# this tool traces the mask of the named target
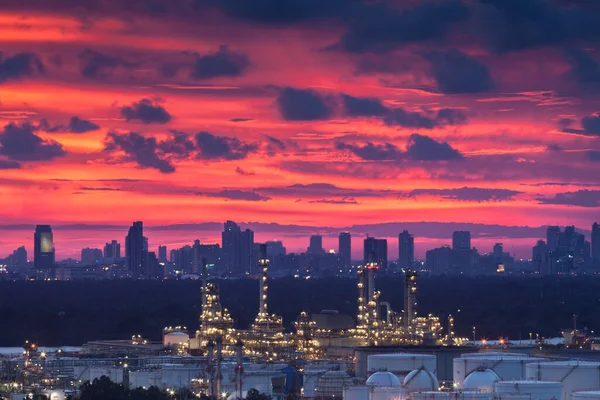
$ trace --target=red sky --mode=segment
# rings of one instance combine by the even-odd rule
[[[441,0],[431,2],[334,0],[326,4],[316,0],[255,0],[251,8],[247,0],[89,1],[8,0],[0,15],[0,169],[0,220],[3,224],[104,224],[124,226],[141,219],[148,226],[225,221],[256,222],[335,228],[393,222],[450,222],[511,226],[573,225],[588,230],[599,217],[600,195],[600,54],[600,9],[590,2]],[[75,255],[83,246],[99,246],[112,237],[122,240],[123,232],[100,233],[89,227],[57,235],[58,258]],[[526,256],[536,237],[520,238],[508,227],[504,234],[478,235],[473,242],[487,252],[495,240],[507,243],[517,255]],[[154,232],[150,243],[184,243],[197,237],[217,242],[219,231]],[[0,254],[7,254],[21,243],[31,247],[32,230],[7,229],[0,239]],[[286,238],[290,251],[305,247],[307,240],[288,227],[279,232],[257,232],[257,239]],[[425,232],[417,241],[417,252],[449,241]]]

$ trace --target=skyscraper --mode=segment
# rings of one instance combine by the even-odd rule
[[[307,250],[307,253],[314,254],[320,254],[324,253],[324,251],[322,243],[322,236],[320,235],[313,235],[310,237],[309,246]]]
[[[503,249],[503,244],[501,243],[496,243],[493,248],[493,255],[496,260],[502,260],[504,254]]]
[[[224,272],[231,274],[238,274],[240,271],[240,241],[241,231],[239,226],[234,221],[228,221],[224,223],[224,230],[222,233],[222,249]]]
[[[380,269],[385,270],[387,267],[387,239],[377,239],[372,237],[368,237],[364,239],[364,263],[365,265],[370,262],[376,262]]]
[[[399,234],[399,268],[411,268],[414,262],[414,237],[406,229],[403,232]]]
[[[254,259],[253,252],[254,246],[254,232],[249,229],[240,232],[240,269],[242,273],[259,272],[254,270]]]
[[[471,235],[469,231],[454,231],[452,237],[452,250],[471,250]]]
[[[547,250],[550,251],[555,251],[557,248],[559,244],[560,233],[560,227],[556,226],[548,226],[547,229],[547,238],[546,242]]]
[[[201,247],[200,240],[196,239],[192,247],[192,272],[196,274],[200,274],[202,273],[201,252]]]
[[[596,223],[594,223],[592,227],[591,238],[591,255],[592,257],[596,262],[600,262],[600,224]]]
[[[339,236],[338,252],[339,262],[339,268],[348,271],[351,267],[351,234],[348,232],[342,232]]]
[[[126,266],[130,272],[133,278],[139,278],[143,276],[144,270],[143,272],[144,252],[145,242],[143,234],[143,224],[140,220],[133,223],[129,230],[128,234],[125,239],[126,253]]]
[[[167,247],[165,246],[159,246],[158,249],[158,261],[162,262],[166,262],[167,260]]]
[[[81,262],[84,264],[91,264],[95,263],[101,259],[103,255],[102,251],[100,249],[94,248],[84,248],[81,252]]]
[[[34,267],[39,270],[47,270],[53,268],[55,261],[55,250],[52,230],[50,225],[37,225],[34,234]]]
[[[111,243],[106,243],[104,249],[104,257],[107,258],[115,260],[121,258],[121,252],[120,245],[117,240],[112,240]]]

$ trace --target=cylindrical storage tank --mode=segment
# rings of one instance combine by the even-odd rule
[[[574,392],[572,395],[572,399],[575,400],[600,400],[600,391],[582,391],[580,392]]]
[[[414,400],[493,400],[493,393],[486,392],[468,391],[447,392],[435,391],[428,391],[424,392],[416,392],[411,394],[411,399]]]
[[[546,362],[530,364],[526,365],[526,379],[559,382],[563,383],[562,400],[572,400],[572,394],[575,392],[595,390],[600,389],[600,362],[571,361],[559,361],[555,362]]]
[[[498,394],[512,394],[529,396],[531,400],[560,400],[562,397],[563,384],[559,382],[542,381],[522,380],[518,381],[500,381],[495,384],[495,392]]]
[[[435,355],[429,354],[403,353],[389,353],[385,354],[381,354],[369,355],[367,361],[367,370],[369,374],[379,371],[388,371],[393,373],[398,376],[405,376],[412,371],[417,369],[424,368],[435,374],[437,369],[437,360]]]
[[[460,357],[453,360],[453,380],[457,388],[462,388],[465,378],[472,372],[479,368],[491,369],[498,375],[501,380],[523,380],[526,376],[526,365],[530,363],[548,361],[545,359],[511,354],[507,356],[496,353],[491,354],[485,353],[476,353],[472,354],[464,354]]]
[[[371,395],[369,400],[394,400],[403,399],[408,397],[407,392],[400,387],[373,387],[371,390]]]
[[[369,396],[370,386],[361,385],[359,386],[345,386],[343,392],[343,400],[369,400]]]

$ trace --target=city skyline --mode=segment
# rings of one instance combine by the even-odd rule
[[[460,1],[398,2],[396,7],[359,1],[335,2],[338,13],[310,2],[290,5],[289,13],[270,13],[271,1],[251,11],[238,1],[210,2],[194,10],[188,1],[164,2],[165,19],[146,8],[99,0],[89,7],[73,0],[54,2],[10,0],[2,15],[6,22],[0,67],[0,167],[3,171],[0,218],[4,224],[127,224],[131,219],[142,220],[149,226],[227,220],[277,222],[285,225],[334,226],[401,221],[429,221],[537,226],[556,225],[587,226],[597,215],[600,199],[597,86],[600,62],[594,49],[595,29],[570,32],[585,13],[575,13],[562,2],[538,0],[527,11],[542,21],[515,18],[521,8],[512,13],[499,2]],[[556,15],[560,34],[543,41],[547,15]],[[380,14],[390,16],[380,28],[389,34],[369,36]],[[418,26],[408,32],[393,30],[394,26]],[[507,22],[496,25],[476,18]]]

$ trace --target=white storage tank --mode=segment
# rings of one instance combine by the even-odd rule
[[[407,392],[403,388],[399,387],[372,387],[370,391],[370,400],[395,400],[404,399],[408,397]]]
[[[343,390],[343,400],[369,400],[370,387],[365,385],[358,385],[354,386],[345,386]],[[305,397],[308,397],[305,393]]]
[[[439,383],[437,377],[431,372],[423,368],[412,371],[405,378],[402,386],[409,392],[426,391],[434,391],[439,389]]]
[[[493,371],[489,369],[478,368],[478,369],[472,372],[468,375],[463,383],[463,389],[467,391],[493,392],[495,383],[499,381],[500,379],[497,374]]]
[[[305,370],[303,374],[303,378],[302,397],[315,397],[319,378],[328,371],[326,370]]]
[[[572,395],[572,399],[575,400],[600,400],[600,391],[596,390],[597,391],[588,391],[574,392]]]
[[[465,378],[472,372],[479,368],[485,368],[493,370],[501,380],[523,380],[526,376],[526,365],[530,363],[547,361],[547,359],[531,357],[523,355],[517,355],[513,353],[509,355],[503,355],[500,353],[474,353],[470,354],[464,354],[460,357],[453,360],[453,380],[458,388],[462,388]]]
[[[500,395],[505,394],[524,395],[528,396],[531,400],[560,400],[562,397],[563,384],[559,382],[524,380],[516,380],[512,381],[500,381],[495,384],[495,392]]]
[[[388,371],[393,373],[398,376],[405,376],[412,371],[417,369],[424,368],[436,374],[437,366],[437,360],[435,355],[429,354],[407,353],[387,353],[385,354],[379,354],[369,355],[367,359],[367,370],[369,374],[378,371]]]
[[[558,361],[554,362],[546,362],[530,364],[526,365],[526,379],[559,382],[563,384],[562,396],[563,400],[572,400],[572,394],[575,392],[595,390],[600,389],[600,362],[571,361]]]
[[[440,391],[427,391],[423,392],[417,392],[411,393],[411,399],[414,400],[493,400],[494,396],[493,393],[488,392],[470,391],[442,392]]]

